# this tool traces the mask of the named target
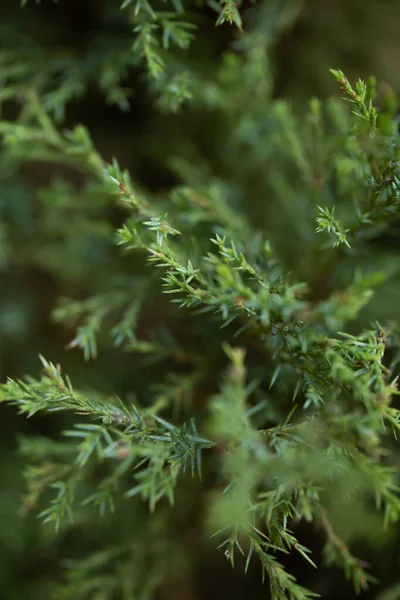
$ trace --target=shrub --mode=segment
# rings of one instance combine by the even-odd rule
[[[36,429],[20,437],[26,484],[22,508],[55,525],[56,534],[43,527],[45,552],[74,557],[60,574],[58,556],[51,560],[44,593],[60,598],[151,598],[174,581],[190,582],[203,556],[219,549],[230,563],[245,570],[258,561],[274,600],[312,598],[322,587],[312,580],[309,592],[293,575],[285,555],[298,554],[310,566],[337,565],[359,593],[374,579],[363,559],[355,556],[352,545],[390,548],[399,516],[397,433],[400,421],[396,401],[400,335],[395,308],[398,289],[399,132],[396,100],[389,85],[377,87],[373,78],[352,85],[342,71],[331,70],[343,98],[311,99],[305,109],[274,95],[270,62],[273,37],[294,19],[293,3],[278,11],[276,2],[260,2],[242,9],[231,1],[210,2],[218,25],[229,23],[227,48],[221,51],[218,32],[208,35],[210,16],[202,3],[125,1],[119,10],[116,2],[105,2],[99,19],[110,25],[110,36],[92,40],[79,59],[37,46],[21,34],[18,52],[11,47],[2,54],[5,115],[0,124],[5,193],[15,193],[19,203],[6,202],[0,230],[7,312],[2,324],[3,340],[29,339],[29,357],[41,351],[42,373],[38,378],[14,376],[0,387],[0,401],[13,404],[26,416],[62,412],[36,420]],[[123,112],[130,106],[129,77],[164,116],[148,118],[146,136],[132,143],[140,147],[138,172],[154,169],[155,177],[135,177],[128,142],[119,159],[108,157],[111,143],[93,139],[88,127],[73,121],[74,102],[95,86]],[[21,274],[40,286],[40,309],[66,328],[34,325],[38,310]],[[308,547],[313,530],[323,537],[323,554]],[[60,353],[65,342],[69,350],[62,367],[45,350]],[[78,383],[63,374],[69,363]],[[40,339],[28,338],[31,327]],[[68,356],[81,351],[78,362]]]

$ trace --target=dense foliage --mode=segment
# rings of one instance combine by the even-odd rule
[[[257,570],[274,600],[337,596],[342,586],[326,567],[340,568],[356,593],[367,590],[379,574],[387,598],[398,598],[396,528],[400,517],[397,386],[400,357],[400,331],[396,307],[400,287],[399,270],[400,147],[398,107],[393,88],[366,76],[352,84],[344,73],[316,60],[319,76],[314,83],[313,68],[285,80],[279,67],[288,63],[284,45],[296,44],[295,25],[311,23],[312,5],[266,0],[256,2],[160,0],[109,0],[93,7],[89,2],[3,8],[7,18],[1,28],[0,213],[1,304],[0,325],[2,355],[0,397],[6,420],[0,510],[3,557],[0,580],[7,597],[110,600],[162,597],[198,597],[198,574],[214,555],[243,571]],[[380,34],[373,2],[365,4],[361,31]],[[67,17],[75,23],[78,14],[76,37],[57,39]],[[394,2],[382,4],[378,18],[393,20]],[[310,80],[325,99],[313,97],[301,78]],[[376,560],[379,553],[394,557],[387,570]],[[16,517],[21,470],[24,478],[20,515]],[[323,40],[320,47],[336,60],[337,53]],[[10,451],[18,430],[19,452]],[[43,372],[32,378],[37,367],[39,352]],[[377,574],[365,560],[377,563]]]

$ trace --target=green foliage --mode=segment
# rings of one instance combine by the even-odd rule
[[[367,549],[390,543],[400,516],[398,436],[400,415],[397,402],[400,348],[399,324],[393,299],[398,300],[398,248],[384,245],[398,234],[400,191],[399,122],[393,92],[378,98],[373,79],[352,86],[342,71],[331,70],[352,110],[339,98],[312,99],[304,110],[273,94],[270,60],[274,36],[295,17],[295,6],[281,7],[279,2],[241,3],[125,0],[115,13],[115,2],[103,3],[125,35],[89,48],[84,61],[54,53],[53,60],[22,36],[18,52],[11,46],[1,53],[2,74],[1,99],[17,113],[0,121],[3,150],[0,165],[5,188],[17,189],[21,209],[11,206],[0,213],[0,259],[5,276],[21,269],[43,273],[56,287],[47,310],[61,339],[52,345],[79,374],[74,386],[59,366],[41,357],[43,372],[39,378],[13,376],[0,386],[0,400],[32,419],[51,419],[52,435],[32,433],[20,437],[20,453],[26,464],[23,513],[33,512],[56,529],[48,539],[74,555],[64,574],[52,573],[50,589],[55,598],[110,599],[153,598],[166,585],[169,573],[184,580],[192,578],[202,552],[213,552],[217,546],[235,568],[258,562],[273,600],[300,600],[317,596],[319,587],[297,579],[287,564],[288,554],[298,555],[312,571],[329,564],[340,568],[358,593],[375,581],[365,561],[356,557],[353,548],[361,540]],[[155,154],[172,177],[170,185],[151,185],[122,166],[128,159],[108,158],[88,126],[63,121],[72,103],[96,81],[106,101],[127,110],[132,86],[124,86],[129,72],[164,113],[181,111],[176,138],[169,136],[167,117],[157,117]],[[234,40],[212,66],[200,59],[207,36],[205,4],[216,12],[216,25],[234,25]],[[23,169],[45,164],[46,183],[37,185],[32,203]],[[301,532],[303,523],[323,537],[322,556]],[[47,353],[48,342],[37,340],[26,354]],[[15,339],[14,325],[0,322],[3,339]],[[78,533],[82,543],[65,549],[62,541]],[[210,132],[211,139],[197,145],[198,128]],[[65,344],[59,323],[68,331],[67,352],[61,352]],[[32,326],[28,311],[20,336]],[[157,154],[167,139],[168,150]],[[320,245],[327,233],[331,243]]]
[[[200,450],[211,446],[212,442],[198,438],[193,422],[191,428],[193,433],[186,433],[186,427],[178,428],[168,423],[156,415],[142,416],[134,406],[127,408],[117,399],[117,404],[105,403],[101,399],[85,397],[75,392],[68,378],[64,379],[59,368],[43,359],[45,376],[39,381],[30,380],[28,384],[10,380],[3,390],[2,399],[17,404],[21,412],[31,416],[40,411],[55,411],[68,410],[102,420],[102,425],[83,423],[76,423],[74,429],[63,432],[66,437],[78,440],[64,454],[69,460],[69,466],[61,470],[68,475],[64,481],[52,481],[49,470],[57,477],[57,470],[54,465],[30,473],[30,486],[33,493],[28,496],[27,503],[36,505],[39,497],[49,485],[58,490],[49,508],[40,513],[45,522],[55,521],[57,530],[66,515],[72,516],[72,508],[78,483],[88,475],[89,460],[100,462],[106,458],[119,458],[123,462],[98,484],[97,489],[83,500],[83,505],[90,504],[99,505],[103,514],[107,505],[113,510],[113,494],[121,477],[129,470],[135,470],[143,464],[147,465],[146,471],[139,471],[136,476],[140,483],[125,492],[128,497],[140,494],[147,500],[152,511],[160,499],[166,495],[173,504],[175,483],[180,473],[190,466],[193,475],[200,467]],[[70,462],[75,453],[75,463]]]
[[[333,234],[336,238],[332,246],[335,247],[342,243],[343,243],[350,248],[350,245],[347,239],[346,234],[350,229],[343,230],[339,222],[335,219],[334,214],[335,207],[334,206],[330,212],[329,209],[325,208],[318,207],[319,212],[320,216],[316,218],[319,226],[316,230],[316,232],[321,232],[326,231]]]

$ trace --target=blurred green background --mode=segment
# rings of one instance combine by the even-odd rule
[[[0,379],[38,372],[38,352],[61,365],[77,384],[124,395],[130,390],[133,374],[132,357],[104,344],[96,361],[84,363],[79,352],[65,350],[72,334],[49,317],[60,297],[84,298],[96,291],[107,289],[108,279],[116,273],[129,275],[130,262],[114,246],[113,231],[122,221],[124,215],[96,190],[83,190],[84,183],[75,171],[43,161],[20,165],[3,148],[0,154]],[[62,65],[79,66],[85,73],[87,89],[68,103],[64,123],[68,127],[80,122],[88,127],[100,152],[109,161],[114,155],[139,184],[157,193],[168,189],[179,180],[170,166],[172,156],[184,154],[188,144],[207,160],[210,169],[221,170],[219,154],[215,149],[220,144],[219,123],[188,103],[181,115],[161,114],[139,68],[127,67],[123,83],[132,89],[131,108],[127,113],[110,103],[98,82],[99,65],[110,47],[128,44],[131,32],[112,0],[64,0],[57,4],[44,1],[37,6],[33,1],[21,10],[17,2],[0,2],[0,92],[2,83],[2,66],[19,62],[22,54],[31,66],[21,77],[51,80],[57,90]],[[274,97],[290,98],[299,111],[312,95],[322,98],[337,94],[337,87],[329,73],[329,68],[341,68],[351,81],[374,74],[381,86],[389,85],[400,93],[400,2],[396,0],[307,0],[301,2],[284,1],[271,3],[271,18],[284,11],[287,16],[282,27],[277,25],[271,50]],[[40,525],[34,514],[22,515],[20,509],[24,486],[21,475],[23,464],[16,451],[18,436],[32,431],[53,437],[61,430],[60,422],[46,416],[27,421],[17,416],[14,408],[0,405],[0,597],[9,600],[48,598],[50,581],[58,575],[59,557],[74,553],[76,541],[60,535],[55,544],[51,530]],[[240,569],[232,570],[221,554],[212,553],[201,557],[194,591],[179,583],[161,592],[165,599],[264,598],[269,594],[255,566],[245,578]],[[211,74],[226,48],[235,43],[235,30],[226,26],[216,30],[214,12],[196,2],[199,16],[199,37],[190,59]],[[292,556],[287,565],[305,584],[316,585],[325,598],[354,597],[354,593],[338,571],[324,570],[315,574],[302,560]],[[397,582],[400,569],[399,532],[393,532],[395,541],[379,556],[379,551],[371,556],[374,572],[381,581],[379,588],[372,588],[364,598],[373,598]],[[6,100],[2,106],[2,117],[12,120],[20,107]],[[323,542],[305,528],[303,538],[317,553]],[[94,541],[106,534],[107,524],[99,524]],[[400,590],[393,589],[385,600],[400,598]],[[56,55],[60,63],[50,69]],[[146,387],[147,374],[140,374]]]

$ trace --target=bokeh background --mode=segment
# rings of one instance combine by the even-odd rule
[[[98,194],[90,203],[90,190],[81,195],[83,183],[76,171],[40,160],[22,165],[3,148],[0,152],[0,378],[17,377],[39,370],[38,352],[61,365],[77,384],[123,395],[129,392],[132,381],[132,358],[104,344],[96,360],[85,364],[80,353],[65,349],[72,334],[50,317],[60,297],[83,298],[106,287],[108,278],[114,271],[129,272],[129,261],[116,250],[112,231],[122,222],[123,214]],[[56,4],[44,1],[20,8],[17,2],[0,2],[0,95],[2,83],[2,69],[26,56],[29,67],[20,80],[52,80],[57,90],[60,71],[48,68],[54,57],[85,72],[87,89],[72,96],[66,106],[63,125],[69,127],[81,121],[89,129],[100,152],[108,160],[115,156],[141,186],[157,193],[168,189],[180,180],[171,167],[171,158],[186,152],[187,147],[195,147],[217,173],[223,166],[216,148],[222,145],[220,122],[189,103],[179,115],[162,114],[140,68],[127,66],[123,84],[132,89],[130,111],[123,111],[112,103],[97,80],[102,59],[113,46],[125,47],[133,32],[116,8],[117,0],[63,0]],[[273,3],[271,14],[285,12],[286,17],[271,35],[271,83],[274,97],[290,98],[299,111],[312,95],[321,98],[337,95],[337,87],[329,73],[329,68],[341,68],[351,81],[374,74],[379,82],[400,93],[400,1],[394,0],[306,0],[301,2],[283,1]],[[41,525],[34,514],[20,514],[24,485],[22,477],[23,462],[16,449],[19,436],[32,432],[55,437],[61,428],[60,422],[46,416],[26,421],[12,407],[0,405],[0,597],[9,600],[48,598],[51,580],[58,575],[59,559],[73,553],[79,539],[59,536],[55,544],[51,530]],[[268,598],[268,587],[261,585],[259,570],[255,567],[245,577],[240,569],[232,570],[220,552],[201,555],[195,585],[189,588],[177,583],[160,591],[163,598],[181,600]],[[192,51],[191,60],[212,75],[225,50],[236,42],[235,28],[214,28],[215,14],[201,2],[195,3],[199,17],[199,40]],[[400,588],[394,588],[400,571],[400,536],[394,531],[393,542],[382,551],[371,552],[370,560],[381,583],[366,594],[365,598],[400,599]],[[325,598],[352,598],[355,594],[339,572],[330,569],[315,573],[303,561],[292,556],[286,564],[306,584],[316,586]],[[20,108],[17,101],[4,99],[1,117],[13,120]],[[305,528],[302,539],[318,553],[323,542]],[[143,380],[135,385],[146,387],[147,375],[142,373]]]

